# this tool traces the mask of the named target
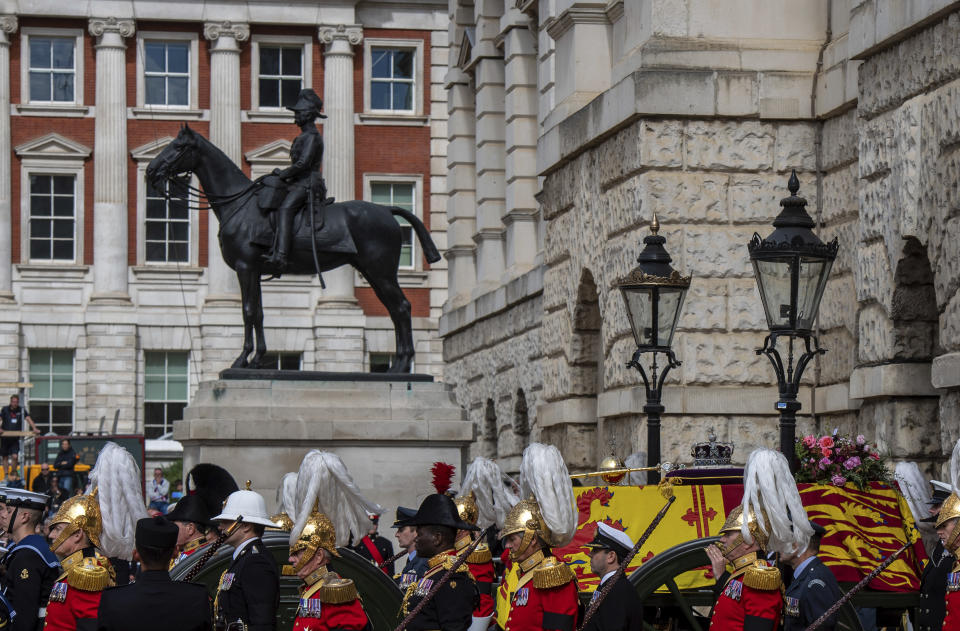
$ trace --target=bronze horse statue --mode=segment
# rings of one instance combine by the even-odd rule
[[[282,273],[311,274],[350,264],[364,277],[387,310],[395,327],[396,355],[389,372],[409,373],[414,355],[410,304],[403,293],[397,277],[401,248],[401,229],[394,216],[400,216],[410,223],[422,246],[426,260],[433,263],[440,260],[440,255],[421,219],[405,209],[360,201],[326,203],[321,209],[322,228],[314,229],[314,220],[302,219],[308,212],[300,211],[300,219],[295,223],[293,245],[285,270],[276,269],[264,260],[274,232],[270,214],[261,209],[258,199],[259,182],[253,182],[218,148],[185,125],[179,133],[148,166],[146,176],[157,190],[164,191],[165,180],[190,173],[195,174],[220,225],[218,236],[223,259],[237,274],[241,291],[244,337],[242,352],[233,363],[232,368],[258,367],[267,350],[264,338],[261,275]]]

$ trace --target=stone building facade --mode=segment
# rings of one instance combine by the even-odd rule
[[[252,178],[285,166],[297,130],[287,106],[302,87],[312,87],[325,101],[323,170],[329,193],[340,200],[365,199],[407,206],[422,218],[440,249],[446,248],[446,95],[441,82],[447,66],[446,6],[438,2],[261,0],[239,2],[99,1],[77,3],[0,0],[0,382],[29,382],[28,407],[46,431],[95,431],[119,409],[120,432],[146,431],[148,438],[168,432],[199,383],[213,378],[241,352],[242,331],[238,280],[221,258],[213,213],[186,211],[184,202],[168,203],[145,183],[146,164],[187,124],[209,138]],[[275,365],[287,368],[360,371],[383,368],[394,351],[393,325],[369,286],[348,267],[326,274],[327,290],[322,291],[316,278],[287,276],[264,284],[266,338]],[[412,305],[417,372],[441,375],[442,361],[437,325],[446,294],[446,263],[428,266],[414,241],[404,253],[401,282]]]
[[[584,2],[568,0],[450,0],[448,153],[449,295],[441,321],[446,376],[478,429],[473,452],[494,457],[515,472],[523,446],[533,439],[557,444],[573,469],[592,469],[612,444],[620,458],[646,449],[643,389],[637,372],[625,367],[635,347],[622,299],[612,284],[633,267],[654,212],[677,268],[694,276],[673,346],[683,364],[671,373],[664,391],[662,460],[689,462],[689,448],[713,427],[721,439],[734,441],[740,463],[754,446],[778,447],[775,378],[768,361],[754,352],[763,343],[766,325],[746,246],[754,232],[768,235],[794,168],[822,239],[839,239],[840,251],[820,309],[817,333],[826,352],[806,371],[798,431],[863,433],[894,458],[914,460],[936,474],[960,435],[960,278],[958,170],[960,163],[960,2],[882,2],[878,0],[761,1],[659,0]],[[536,169],[520,158],[536,153]]]

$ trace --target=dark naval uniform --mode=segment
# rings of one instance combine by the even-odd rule
[[[791,583],[784,595],[784,631],[802,631],[815,621],[833,605],[842,598],[842,593],[833,574],[819,558],[813,556],[808,564]],[[818,628],[827,631],[834,629],[837,623],[837,616],[835,613]]]
[[[279,576],[273,557],[266,549],[261,539],[255,538],[241,544],[240,551],[220,579],[215,600],[215,622],[218,629],[224,628],[241,620],[246,631],[274,631],[279,600]]]
[[[428,563],[428,559],[417,554],[413,559],[408,558],[407,562],[399,576],[395,577],[402,591],[406,589],[411,583],[419,581],[429,568]]]
[[[438,592],[406,627],[406,631],[467,631],[472,622],[472,614],[477,596],[475,584],[467,565],[464,562]],[[419,581],[408,586],[404,595],[401,613],[402,618],[411,613],[444,575],[447,570],[451,569],[457,560],[455,551],[451,549],[433,557],[428,561],[429,569]]]
[[[914,628],[918,631],[941,631],[946,609],[945,597],[947,584],[947,578],[954,560],[953,556],[943,547],[942,542],[938,541],[921,576],[920,602],[915,610]]]
[[[101,631],[128,631],[133,620],[138,631],[210,631],[212,627],[210,600],[205,587],[199,584],[173,581],[166,571],[143,571],[135,583],[108,589],[101,595],[96,630]],[[155,616],[148,613],[162,607],[163,616]]]
[[[624,574],[613,586],[583,631],[643,631],[643,619],[642,608],[636,591]],[[605,583],[601,584],[594,593],[594,598],[598,597]]]
[[[736,569],[730,574],[725,573],[717,585],[722,587],[712,612],[710,628],[720,631],[774,631],[779,623],[783,606],[780,572],[765,561],[755,559],[756,555],[752,554],[735,562]]]
[[[42,628],[46,612],[47,600],[53,585],[60,573],[60,563],[56,556],[51,552],[45,539],[39,535],[29,535],[18,542],[8,551],[1,562],[5,572],[0,582],[3,591],[10,605],[18,614],[7,628],[13,631],[35,631]]]

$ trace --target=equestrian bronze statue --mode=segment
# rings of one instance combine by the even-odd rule
[[[440,261],[440,255],[421,219],[406,209],[360,201],[336,202],[325,196],[326,190],[314,167],[322,154],[322,141],[313,123],[323,102],[310,90],[304,90],[295,110],[302,132],[291,148],[293,166],[252,182],[222,151],[187,126],[150,163],[145,174],[156,190],[166,191],[165,181],[191,173],[197,177],[205,197],[218,220],[220,249],[226,263],[237,273],[241,292],[244,333],[243,348],[232,368],[257,368],[267,350],[264,336],[261,279],[262,275],[299,274],[319,274],[349,263],[364,277],[389,313],[395,329],[396,355],[389,372],[408,373],[414,356],[410,303],[404,295],[397,278],[402,240],[397,215],[411,224],[429,263]]]

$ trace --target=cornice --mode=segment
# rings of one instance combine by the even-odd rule
[[[547,30],[550,37],[556,40],[577,24],[593,24],[610,25],[610,20],[606,6],[601,6],[580,7],[572,7],[566,10],[551,23]]]

